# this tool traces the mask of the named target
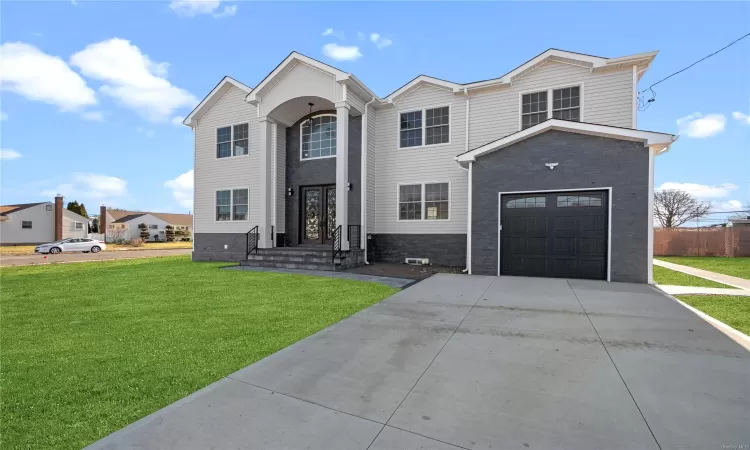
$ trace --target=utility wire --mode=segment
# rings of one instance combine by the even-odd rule
[[[638,102],[638,109],[642,111],[647,109],[656,99],[656,94],[653,87],[667,80],[668,79],[689,69],[703,61],[725,50],[740,41],[750,36],[750,32],[744,35],[718,50],[698,60],[686,67],[669,75],[666,77],[652,84],[647,88],[639,92],[637,100]],[[642,99],[640,95],[648,91],[651,91],[651,98],[647,100]]]

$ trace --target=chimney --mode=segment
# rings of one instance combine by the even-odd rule
[[[55,197],[54,214],[54,227],[55,241],[63,239],[63,196],[59,194]]]
[[[103,234],[105,239],[104,239],[106,242],[107,219],[106,218],[106,208],[105,204],[100,206],[99,227],[99,233]]]

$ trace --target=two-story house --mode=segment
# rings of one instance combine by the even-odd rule
[[[465,267],[470,274],[546,276],[642,282],[651,281],[653,176],[655,156],[666,151],[677,136],[637,129],[637,84],[657,52],[607,58],[550,49],[498,78],[463,84],[421,75],[385,97],[376,96],[359,78],[294,51],[253,89],[226,76],[183,122],[195,131],[194,260],[250,260],[251,264],[274,265],[297,261],[323,265],[318,256],[341,252],[339,261],[403,261],[407,258],[425,259],[431,263]]]

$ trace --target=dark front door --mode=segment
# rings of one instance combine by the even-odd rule
[[[529,276],[597,279],[606,279],[607,270],[608,208],[607,191],[594,191],[588,192],[570,191],[551,193],[538,193],[501,196],[501,274]]]
[[[302,188],[302,199],[301,212],[300,216],[302,219],[301,234],[302,232],[301,241],[304,244],[327,244],[331,242],[331,238],[336,226],[336,190],[334,185],[326,186],[311,186]]]

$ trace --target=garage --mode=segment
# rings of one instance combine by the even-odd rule
[[[608,264],[608,234],[609,196],[607,190],[577,191],[517,193],[500,193],[500,233],[499,238],[500,274],[504,275],[567,278],[577,278],[606,280]]]

